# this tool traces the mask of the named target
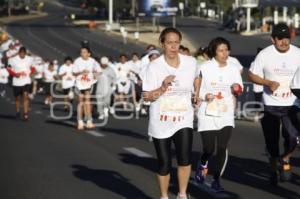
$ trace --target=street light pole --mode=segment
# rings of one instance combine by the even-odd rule
[[[8,2],[8,16],[11,16],[11,0],[8,0],[7,4]]]
[[[109,24],[112,25],[113,23],[113,0],[109,0]]]

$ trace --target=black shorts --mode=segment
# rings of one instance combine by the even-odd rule
[[[68,95],[71,90],[71,88],[66,88],[68,89],[63,89],[63,93],[64,95]]]
[[[88,89],[79,90],[80,94],[86,94],[86,92],[89,92],[90,95],[92,92],[92,88],[90,88]]]
[[[30,93],[31,91],[31,84],[26,84],[28,85],[20,86],[13,86],[13,92],[15,97],[17,97],[24,94],[25,92]]]
[[[46,96],[47,95],[51,95],[51,89],[52,85],[51,87],[52,83],[46,82],[44,82],[44,87]]]

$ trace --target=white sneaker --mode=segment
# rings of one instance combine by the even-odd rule
[[[108,117],[109,115],[109,109],[105,107],[104,110],[104,117]]]
[[[188,194],[185,196],[179,196],[179,193],[176,198],[177,199],[190,199],[189,195]]]
[[[96,127],[95,124],[93,124],[92,120],[88,120],[86,124],[86,128],[91,129]]]
[[[84,128],[84,124],[83,120],[79,120],[78,122],[77,129],[79,130],[83,130]]]
[[[147,113],[146,109],[144,107],[143,109],[142,107],[141,112],[142,115],[146,115]]]
[[[110,114],[115,114],[115,110],[112,106],[109,110]]]
[[[45,105],[48,105],[49,104],[49,100],[47,99],[44,101]]]
[[[6,95],[6,91],[4,90],[3,90],[0,95],[2,96],[0,97],[4,97]]]
[[[138,103],[135,107],[135,111],[138,112],[141,110],[141,105],[139,104]]]
[[[98,118],[100,120],[102,120],[106,117],[102,114],[100,114]]]
[[[33,100],[34,98],[34,94],[30,94],[28,95],[29,99]]]

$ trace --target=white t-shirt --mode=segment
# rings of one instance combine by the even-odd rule
[[[229,56],[227,60],[228,63],[230,64],[231,63],[235,65],[240,72],[243,70],[243,67],[237,58]]]
[[[129,78],[129,73],[131,69],[131,65],[127,62],[125,63],[117,63],[115,66],[117,73],[117,77],[122,79],[123,78]]]
[[[270,106],[291,106],[295,103],[296,97],[292,93],[290,89],[290,84],[298,67],[300,66],[300,49],[290,44],[290,49],[285,53],[281,53],[277,51],[274,45],[271,45],[260,52],[255,59],[249,70],[254,74],[264,78],[265,79],[278,82],[280,86],[277,90],[272,93],[268,87],[264,86],[263,99],[264,104]]]
[[[137,74],[139,74],[142,68],[142,62],[139,60],[138,60],[135,62],[132,60],[128,62],[128,64],[131,70]]]
[[[300,89],[300,68],[299,66],[295,74],[291,83],[291,89]],[[299,109],[300,107],[300,100],[298,97],[295,104]]]
[[[22,60],[19,55],[18,55],[14,57],[9,59],[8,63],[12,68],[13,71],[17,73],[19,73],[24,72],[22,73],[24,74],[19,77],[13,77],[13,80],[12,85],[15,86],[23,86],[29,84],[31,84],[31,80],[30,75],[31,71],[30,69],[32,65],[33,67],[33,59],[29,56],[26,55]]]
[[[65,89],[72,88],[75,84],[75,76],[73,74],[73,64],[69,65],[69,66],[65,64],[61,66],[59,70],[59,75],[62,75],[66,73],[67,74],[62,77],[62,88]]]
[[[3,52],[8,50],[11,43],[12,45],[13,41],[10,39],[7,40],[7,41],[1,44],[0,48],[0,52]]]
[[[142,57],[141,60],[142,67],[148,66],[150,62],[149,55],[149,53],[148,53]]]
[[[259,93],[263,92],[263,86],[258,84],[253,83],[253,90],[255,93]],[[253,62],[252,62],[250,68],[253,64]]]
[[[44,70],[44,80],[46,83],[50,83],[55,82],[55,76],[57,75],[57,71],[56,70],[50,71],[48,68]]]
[[[137,75],[139,75],[142,69],[142,64],[140,60],[138,60],[135,62],[133,62],[132,60],[128,62],[128,64],[130,68],[130,70],[134,72],[135,73],[130,72],[130,77],[129,77],[133,82],[137,83],[138,79]]]
[[[15,49],[8,49],[10,50],[6,51],[6,56],[8,59],[13,57],[17,55],[18,53],[19,52]]]
[[[294,76],[291,83],[291,88],[294,89],[300,89],[300,68],[299,66],[295,74],[294,75]]]
[[[230,126],[234,127],[234,116],[235,98],[232,94],[231,89],[232,84],[237,83],[243,86],[242,78],[240,72],[237,68],[237,66],[227,61],[227,66],[221,68],[216,60],[213,59],[201,65],[201,75],[202,79],[199,97],[205,101],[206,94],[210,93],[215,95],[215,99],[211,102],[203,101],[200,106],[198,112],[198,131],[219,130],[226,126]]]
[[[35,65],[36,73],[34,77],[36,79],[41,79],[43,76],[43,72],[46,66],[44,65],[46,64],[40,63]]]
[[[151,91],[159,88],[166,77],[170,75],[175,75],[176,77],[173,83],[166,92],[150,105],[150,113],[148,130],[148,134],[153,137],[161,139],[170,137],[179,130],[183,128],[193,128],[193,108],[191,102],[191,95],[194,90],[194,81],[197,76],[197,64],[195,60],[188,56],[179,54],[180,64],[178,68],[171,67],[167,64],[163,55],[149,64],[145,73],[143,81],[143,91]]]
[[[6,68],[0,68],[0,84],[7,84],[8,82],[9,73],[8,72]]]
[[[95,78],[93,73],[96,72],[96,73],[101,72],[101,69],[99,64],[93,58],[89,58],[86,60],[82,59],[84,58],[79,57],[74,61],[73,72],[73,73],[77,73],[82,72],[85,70],[89,71],[88,72],[88,74],[82,74],[77,76],[76,79],[76,84],[75,82],[76,87],[80,90],[90,89],[94,83],[96,83],[97,80]]]

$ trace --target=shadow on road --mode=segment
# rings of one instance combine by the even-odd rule
[[[153,172],[153,176],[157,175],[156,174],[157,163],[155,158],[152,158],[138,157],[134,155],[123,153],[119,154],[119,155],[124,163],[136,166],[139,166]],[[189,185],[189,189],[188,191],[193,198],[218,199],[217,198],[235,199],[240,198],[237,194],[230,192],[224,192],[227,193],[219,196],[215,194],[209,193],[200,189],[196,186],[192,184]],[[178,191],[178,188],[177,184],[178,184],[176,176],[177,170],[174,166],[171,169],[171,179],[170,184],[169,191],[175,195],[177,195]],[[152,185],[157,187],[157,184]]]
[[[102,131],[103,131],[111,133],[122,136],[126,136],[138,139],[141,139],[146,140],[147,138],[147,136],[146,135],[142,135],[133,131],[129,130],[120,129],[114,128],[109,128],[103,127],[99,129]]]
[[[237,157],[233,156],[229,156],[227,168],[226,169],[223,178],[227,180],[233,181],[237,183],[252,187],[253,188],[264,191],[283,198],[295,199],[299,199],[300,195],[296,192],[282,187],[280,185],[276,187],[269,185],[268,176],[269,176],[268,171],[269,166],[268,163],[262,161],[251,159]],[[295,173],[294,178],[300,178]]]
[[[105,189],[120,195],[121,196],[127,199],[152,199],[144,193],[137,187],[131,184],[129,179],[126,178],[119,173],[115,171],[110,170],[92,169],[82,165],[72,165],[71,167],[74,169],[73,174],[78,178],[84,181],[89,181],[95,184],[103,189]],[[102,198],[101,195],[100,198]]]
[[[16,120],[16,116],[11,114],[0,114],[0,119],[12,120]]]

